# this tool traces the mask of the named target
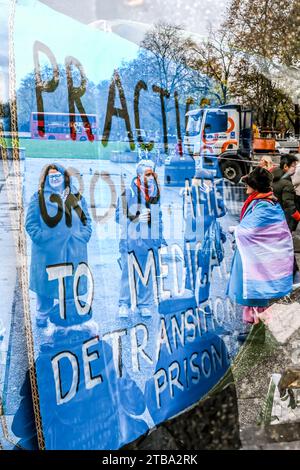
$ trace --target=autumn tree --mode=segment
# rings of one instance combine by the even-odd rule
[[[119,73],[126,95],[132,95],[138,83],[142,82],[140,96],[140,117],[146,130],[155,128],[163,131],[165,138],[167,130],[172,133],[180,136],[184,126],[184,115],[191,102],[199,105],[201,97],[206,94],[210,88],[210,81],[207,76],[191,67],[194,42],[184,30],[179,26],[166,23],[158,23],[150,30],[146,34],[140,46],[139,52],[136,58],[119,68]],[[180,126],[183,128],[179,130],[178,113],[181,113]],[[165,123],[164,119],[163,114],[165,114]]]
[[[225,28],[221,28],[217,31],[214,31],[211,27],[208,39],[200,44],[196,43],[192,45],[192,50],[194,53],[191,59],[191,66],[200,71],[213,80],[213,87],[210,93],[215,96],[217,103],[222,105],[227,103],[231,96],[231,79],[233,75],[235,52],[231,46],[231,38],[230,34]]]
[[[263,127],[274,127],[284,120],[288,126],[287,120],[293,125],[296,135],[300,133],[299,97],[297,90],[299,86],[297,78],[292,76],[299,67],[299,2],[295,0],[232,0],[227,13],[227,18],[223,26],[230,32],[232,46],[235,51],[238,64],[233,82],[233,87],[235,94],[243,103],[253,105],[258,123]]]

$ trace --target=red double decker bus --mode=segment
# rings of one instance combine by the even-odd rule
[[[31,139],[54,140],[65,140],[90,141],[99,140],[99,136],[97,118],[96,114],[85,114],[83,120],[81,114],[46,112],[42,113],[38,112],[32,112],[30,125],[31,135]]]

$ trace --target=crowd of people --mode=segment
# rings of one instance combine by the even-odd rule
[[[287,295],[296,287],[300,285],[300,274],[293,247],[293,235],[300,220],[300,163],[294,154],[281,155],[279,166],[274,164],[270,155],[262,156],[259,165],[250,173],[241,179],[246,186],[247,198],[242,208],[239,225],[233,229],[236,245],[232,263],[227,293],[232,300],[243,307],[243,320],[248,326],[259,322],[259,315],[268,307],[271,300]],[[87,261],[87,245],[92,232],[91,220],[84,197],[72,187],[68,173],[65,169],[56,165],[48,165],[42,175],[39,189],[32,198],[27,214],[26,229],[32,241],[30,289],[37,293],[37,307],[36,322],[38,327],[45,327],[58,295],[58,285],[48,280],[45,267],[62,263],[81,263]],[[119,301],[119,318],[127,318],[132,308],[129,285],[128,260],[129,254],[134,252],[141,269],[145,270],[149,249],[153,252],[157,267],[157,250],[166,243],[163,236],[163,223],[160,202],[160,190],[154,163],[148,159],[138,162],[135,175],[131,184],[120,196],[117,206],[115,219],[121,228],[119,250],[121,256],[119,262],[121,269]],[[154,300],[151,288],[140,279],[137,283],[137,307],[142,317],[152,317]],[[68,278],[65,285],[66,300],[73,297],[73,288]],[[86,286],[83,282],[77,295],[83,295],[86,291]],[[68,223],[68,217],[73,220]]]
[[[298,158],[295,154],[285,154],[281,156],[279,167],[274,164],[270,156],[263,157],[260,162],[260,166],[267,169],[271,174],[273,178],[272,184],[273,192],[284,212],[289,229],[292,234],[296,231],[300,218],[300,162]],[[300,276],[298,264],[294,255],[293,276],[294,285],[300,284]]]

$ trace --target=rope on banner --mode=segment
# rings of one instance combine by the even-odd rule
[[[29,372],[34,413],[39,449],[45,449],[45,445],[43,433],[39,402],[39,398],[35,365],[34,348],[30,311],[29,286],[27,264],[27,259],[26,236],[24,224],[24,210],[22,194],[22,177],[19,152],[16,92],[15,60],[14,53],[14,30],[16,6],[16,0],[10,0],[9,25],[9,96],[11,108],[11,121],[14,175],[15,181],[16,209],[15,213],[17,229],[17,247],[18,263],[17,270],[21,285],[23,304],[25,325],[25,329],[29,367]]]

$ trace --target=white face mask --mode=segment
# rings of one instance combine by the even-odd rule
[[[295,171],[296,171],[296,167],[295,166],[291,166],[287,171],[286,173],[290,176],[294,175]]]
[[[148,186],[153,186],[155,182],[155,181],[153,176],[149,176],[145,178],[145,180],[148,184]]]
[[[157,195],[157,183],[153,175],[149,177],[145,177],[148,190],[149,196],[154,197]]]

